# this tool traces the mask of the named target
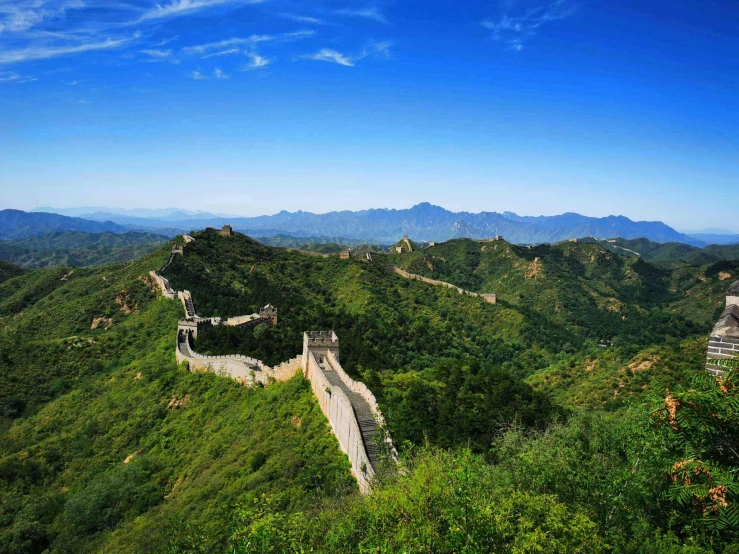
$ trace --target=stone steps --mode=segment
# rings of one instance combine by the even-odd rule
[[[331,385],[340,389],[348,398],[352,406],[361,433],[364,446],[371,464],[376,469],[379,456],[379,452],[374,440],[373,440],[379,428],[373,412],[370,406],[364,398],[359,394],[352,391],[346,385],[335,371],[322,367],[324,374]]]

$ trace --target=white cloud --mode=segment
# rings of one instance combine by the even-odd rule
[[[224,50],[223,51],[215,52],[201,56],[202,59],[205,59],[213,57],[218,57],[228,55],[238,54],[241,50],[237,48],[232,49]]]
[[[206,79],[206,77],[202,75],[203,74],[199,71],[192,71],[190,75],[192,79],[197,80],[202,80]]]
[[[390,50],[392,43],[388,41],[373,43],[367,46],[358,54],[353,56],[345,55],[333,49],[323,49],[314,54],[301,56],[302,59],[306,59],[318,61],[323,61],[349,67],[354,67],[358,61],[368,57],[384,58],[386,59],[390,57]]]
[[[319,25],[330,25],[330,23],[323,20],[315,17],[305,16],[288,13],[281,13],[280,16],[298,22]]]
[[[14,84],[18,84],[30,82],[38,80],[37,78],[29,76],[24,76],[17,73],[0,73],[0,84],[7,84],[11,83]]]
[[[243,68],[244,71],[258,69],[267,67],[271,63],[268,59],[255,53],[245,53],[250,58],[250,62],[245,66]]]
[[[324,61],[338,64],[344,66],[353,67],[354,65],[353,61],[351,58],[331,49],[323,49],[314,54],[303,56],[304,59],[307,59],[319,61]]]
[[[389,23],[387,19],[377,6],[358,9],[346,9],[338,10],[336,13],[347,16],[354,17],[360,17],[377,21],[385,24]]]
[[[199,11],[221,6],[260,3],[265,0],[175,0],[165,5],[158,5],[153,9],[143,14],[140,21],[153,20],[178,16],[185,15]]]
[[[4,64],[20,62],[24,61],[46,59],[61,56],[97,50],[105,50],[118,48],[130,42],[140,36],[136,34],[131,37],[119,39],[107,39],[96,42],[91,42],[70,46],[32,47],[24,49],[0,51],[0,64]]]
[[[215,68],[214,73],[214,78],[218,80],[222,79],[226,79],[229,77],[219,68]]]
[[[536,6],[517,14],[503,13],[498,20],[486,20],[482,22],[482,26],[492,31],[491,39],[506,43],[508,50],[521,51],[529,41],[535,37],[540,27],[546,23],[567,18],[577,11],[580,4],[578,0],[554,0],[553,2]]]
[[[286,42],[311,36],[316,33],[311,30],[304,30],[295,32],[285,33],[274,35],[252,35],[246,38],[235,38],[183,48],[182,53],[186,55],[205,55],[211,53],[212,50],[223,51],[229,47],[238,46],[252,46],[264,42]]]
[[[171,59],[172,51],[170,50],[149,49],[145,49],[140,52],[151,57],[150,61],[165,61]]]

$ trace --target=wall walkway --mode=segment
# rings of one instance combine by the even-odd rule
[[[397,267],[393,266],[391,271],[408,279],[418,280],[437,286],[441,286],[453,289],[462,294],[483,298],[486,301],[494,304],[497,302],[497,298],[495,294],[485,293],[480,293],[468,291],[450,283],[441,281],[410,273]]]

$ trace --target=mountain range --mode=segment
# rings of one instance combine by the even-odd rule
[[[252,236],[265,236],[279,234],[298,236],[339,237],[355,240],[372,240],[391,245],[405,234],[418,241],[441,241],[453,238],[468,238],[483,239],[502,234],[510,242],[521,244],[549,243],[590,236],[601,238],[621,237],[626,239],[645,238],[658,243],[677,242],[703,248],[710,242],[725,243],[739,242],[739,237],[718,235],[722,240],[706,240],[682,233],[661,222],[633,221],[625,216],[591,217],[573,213],[551,216],[523,216],[510,212],[455,212],[424,202],[407,209],[372,209],[357,211],[335,211],[322,214],[300,211],[294,212],[282,211],[276,214],[253,217],[225,216],[202,212],[190,212],[176,209],[158,210],[122,210],[106,208],[94,208],[65,210],[70,213],[79,213],[85,210],[96,210],[84,214],[85,217],[102,223],[111,222],[131,230],[154,231],[167,234],[207,227],[218,227],[229,223],[236,230]]]

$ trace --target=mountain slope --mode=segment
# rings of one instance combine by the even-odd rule
[[[0,211],[0,239],[15,239],[73,230],[94,233],[101,233],[105,232],[118,233],[124,232],[128,229],[110,221],[102,222],[92,221],[74,217],[70,217],[49,213],[29,213],[18,210],[7,209]]]
[[[713,244],[703,248],[699,248],[681,243],[670,242],[661,244],[644,238],[632,239],[615,238],[617,239],[596,240],[596,242],[607,249],[619,254],[627,256],[640,255],[643,259],[671,267],[678,267],[685,264],[694,266],[707,265],[723,261],[739,260],[739,245],[725,245]]]
[[[158,297],[147,273],[167,261],[169,248],[164,248],[145,259],[125,266],[73,270],[54,269],[33,271],[0,284],[0,551],[8,554],[164,551],[177,525],[192,525],[207,531],[208,540],[200,539],[200,547],[210,552],[218,551],[227,538],[232,504],[249,504],[266,494],[286,510],[306,509],[317,495],[340,496],[356,490],[346,457],[342,454],[306,381],[298,378],[266,388],[247,389],[232,381],[210,374],[189,373],[174,362],[174,342],[181,305]]]
[[[23,269],[17,266],[10,263],[4,261],[0,261],[0,283],[2,283],[10,278],[15,277],[24,273]]]
[[[126,232],[122,234],[104,233],[88,233],[76,231],[66,231],[31,237],[0,242],[0,258],[26,268],[36,268],[66,266],[97,266],[116,263],[122,263],[137,259],[156,249],[169,239],[165,236],[149,233]]]

